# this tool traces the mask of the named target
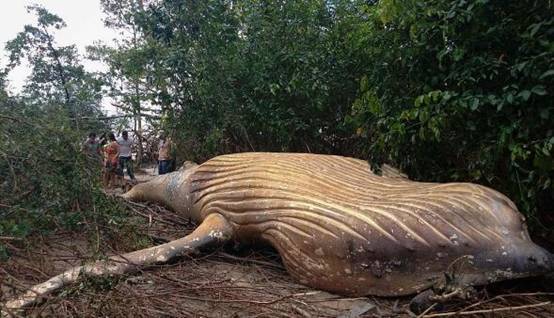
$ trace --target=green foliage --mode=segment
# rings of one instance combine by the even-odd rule
[[[367,153],[374,162],[393,161],[409,172],[412,177],[427,180],[455,180],[476,182],[488,185],[516,200],[520,209],[532,216],[539,210],[550,212],[554,197],[552,183],[554,176],[553,88],[554,78],[554,24],[552,4],[548,1],[424,1],[391,1],[365,8],[370,16],[367,27],[357,31],[367,44],[365,49],[372,58],[373,68],[362,81],[361,92],[353,110],[355,117],[365,122],[365,129],[368,133]]]
[[[125,211],[116,200],[107,198],[100,188],[101,164],[97,161],[87,157],[81,153],[82,133],[74,128],[73,121],[66,113],[63,105],[55,109],[51,106],[45,109],[8,100],[0,104],[0,181],[0,236],[21,238],[38,233],[45,233],[61,229],[90,233],[93,240],[98,240],[98,226],[102,229],[103,234],[112,235],[111,231],[117,231],[128,226]],[[0,243],[0,256],[5,258],[7,251]],[[93,242],[92,246],[99,246],[99,242]],[[133,232],[130,228],[125,231]]]
[[[322,152],[344,152],[337,139],[350,137],[350,131],[343,123],[343,117],[348,111],[358,89],[357,79],[362,73],[360,66],[362,57],[354,51],[347,35],[359,20],[356,4],[350,1],[338,1],[332,5],[325,1],[258,2],[246,1],[233,2],[217,0],[197,2],[159,1],[138,8],[133,1],[118,4],[107,0],[103,4],[110,17],[110,25],[125,30],[134,30],[133,35],[140,37],[133,47],[109,53],[109,60],[122,73],[126,70],[141,70],[142,76],[147,78],[150,102],[161,106],[163,128],[174,132],[184,158],[202,161],[218,153],[251,150],[308,150]],[[122,55],[140,57],[121,59]]]
[[[99,189],[100,163],[88,160],[81,152],[81,144],[88,131],[106,128],[100,123],[79,120],[81,116],[99,114],[100,83],[84,70],[73,47],[57,47],[51,30],[65,27],[63,20],[40,7],[33,6],[28,9],[36,14],[37,20],[35,25],[29,25],[13,40],[7,43],[6,48],[10,55],[9,67],[0,74],[0,236],[24,237],[30,234],[62,227],[75,229],[83,227],[83,220],[97,217],[96,208],[98,199],[103,197]],[[4,90],[4,76],[25,57],[32,66],[32,72],[21,96],[9,96]]]
[[[83,294],[86,294],[92,292],[96,292],[100,293],[109,291],[116,287],[119,282],[127,278],[125,275],[109,276],[93,276],[84,274],[77,284],[73,285],[65,289],[60,293],[59,297],[64,298],[74,298],[78,297]]]
[[[548,1],[431,0],[335,1],[235,1],[217,0],[195,1],[102,1],[108,24],[126,36],[115,48],[99,45],[90,50],[91,56],[108,64],[109,68],[103,79],[109,88],[109,94],[124,110],[138,116],[152,105],[160,108],[161,120],[157,124],[174,135],[182,159],[203,160],[221,153],[243,151],[306,151],[366,157],[374,164],[390,160],[418,180],[469,181],[488,185],[510,196],[527,215],[536,216],[538,211],[548,212],[553,203],[554,145],[552,92],[554,77],[554,24],[552,4]],[[21,236],[33,230],[37,222],[52,224],[63,218],[65,225],[77,226],[84,215],[67,212],[96,205],[87,192],[95,183],[78,151],[78,116],[98,113],[99,82],[80,65],[74,47],[57,47],[52,32],[65,26],[62,19],[35,5],[29,9],[37,15],[37,24],[28,26],[8,45],[10,69],[26,58],[34,68],[23,95],[15,100],[0,92],[2,102],[2,194],[15,189],[13,198],[4,195],[10,214],[25,217],[2,220],[2,232]]]
[[[552,3],[548,1],[385,0],[381,1],[232,1],[218,0],[196,1],[117,1],[103,0],[109,26],[126,31],[132,30],[134,45],[105,55],[117,71],[129,78],[140,77],[146,92],[140,96],[162,110],[161,126],[174,134],[184,159],[203,160],[220,153],[254,150],[261,151],[308,151],[366,157],[373,163],[391,162],[408,171],[413,179],[444,181],[470,181],[488,185],[512,197],[527,215],[548,210],[553,202],[553,115],[552,93],[554,76]]]
[[[24,236],[35,230],[37,225],[46,230],[61,221],[68,225],[75,223],[74,211],[81,206],[85,207],[89,205],[96,180],[99,176],[99,167],[92,167],[80,153],[80,141],[83,137],[71,128],[72,124],[63,107],[45,110],[11,101],[0,104],[0,175],[0,195],[2,199],[0,210],[2,214],[0,225],[0,235]]]
[[[40,107],[48,105],[64,105],[67,113],[73,118],[81,116],[92,116],[98,114],[98,105],[101,98],[100,92],[102,83],[96,79],[93,75],[86,72],[80,62],[78,54],[74,45],[68,46],[57,46],[54,35],[55,31],[65,27],[65,22],[58,16],[37,5],[27,7],[28,12],[36,16],[36,23],[31,25],[25,25],[24,30],[18,34],[13,40],[7,42],[5,48],[9,55],[9,61],[6,72],[10,71],[21,63],[22,59],[26,59],[32,69],[31,74],[24,88],[23,95],[27,103],[32,103]]]

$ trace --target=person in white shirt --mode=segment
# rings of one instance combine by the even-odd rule
[[[121,137],[116,141],[119,145],[119,164],[118,175],[123,178],[124,174],[124,170],[126,169],[129,176],[131,180],[135,181],[135,177],[133,173],[132,154],[132,147],[133,141],[129,137],[127,131],[123,131]]]

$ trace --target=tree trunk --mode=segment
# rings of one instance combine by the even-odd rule
[[[43,30],[47,37],[47,44],[56,62],[56,67],[61,83],[65,96],[65,101],[66,107],[70,113],[70,117],[74,118],[75,124],[77,129],[79,129],[78,114],[75,106],[71,100],[71,96],[68,89],[66,76],[60,58],[58,50],[54,47],[52,38],[46,27],[43,27]]]
[[[142,126],[142,119],[141,117],[140,112],[135,114],[134,118],[134,127],[133,131],[134,131],[136,137],[136,141],[138,146],[138,150],[136,159],[135,164],[137,168],[141,167],[143,152],[143,147]]]

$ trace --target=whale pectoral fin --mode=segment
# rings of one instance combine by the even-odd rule
[[[0,305],[2,318],[8,313],[17,311],[26,306],[36,303],[39,298],[78,280],[83,275],[91,277],[109,275],[119,275],[132,272],[150,265],[165,263],[174,258],[188,254],[199,248],[211,245],[224,243],[233,237],[233,228],[224,217],[219,214],[211,214],[190,234],[182,238],[160,245],[120,255],[113,256],[106,260],[99,261],[86,265],[74,267],[42,283],[31,287],[25,294]]]

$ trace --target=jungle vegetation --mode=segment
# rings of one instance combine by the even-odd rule
[[[554,2],[541,0],[505,1],[474,0],[343,0],[263,1],[241,0],[102,0],[106,25],[123,36],[115,45],[98,43],[90,47],[86,56],[79,56],[74,46],[57,46],[52,30],[65,27],[61,17],[38,6],[28,7],[37,19],[6,45],[8,66],[0,75],[0,236],[23,236],[39,229],[70,226],[94,215],[102,201],[97,182],[79,152],[79,144],[89,131],[111,129],[110,122],[89,119],[102,116],[100,98],[109,95],[123,111],[134,116],[137,130],[136,119],[149,111],[157,115],[142,118],[156,128],[171,132],[178,145],[178,159],[201,162],[219,154],[244,151],[281,151],[338,154],[366,159],[377,169],[384,162],[400,168],[414,180],[475,182],[499,190],[515,201],[536,231],[545,231],[554,214],[554,26]],[[6,75],[25,58],[33,71],[20,95],[5,91]],[[86,58],[104,62],[109,67],[106,73],[87,73],[80,62]]]

